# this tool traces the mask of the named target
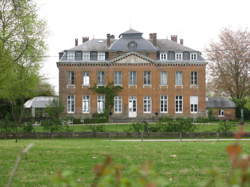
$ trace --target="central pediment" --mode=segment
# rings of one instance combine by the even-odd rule
[[[118,57],[113,60],[113,63],[126,64],[146,64],[154,62],[149,58],[143,55],[136,53],[132,52],[134,53],[128,53],[122,56]]]

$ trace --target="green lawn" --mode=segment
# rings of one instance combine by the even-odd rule
[[[51,177],[55,175],[58,171],[62,171],[69,170],[73,171],[75,179],[87,183],[93,178],[92,168],[98,163],[102,162],[105,154],[112,155],[115,162],[125,166],[125,174],[128,170],[128,168],[140,165],[147,161],[152,161],[154,166],[155,170],[165,177],[171,187],[188,186],[193,187],[198,186],[202,183],[208,180],[207,170],[213,167],[217,167],[225,174],[229,168],[229,164],[225,149],[229,142],[113,142],[104,140],[92,139],[53,139],[51,140],[21,140],[17,143],[13,140],[0,140],[0,187],[6,184],[8,174],[13,166],[17,155],[24,147],[30,143],[34,143],[34,146],[20,163],[16,176],[14,180],[14,185],[19,187],[24,186],[53,186],[51,182]],[[243,148],[249,153],[249,148],[250,142],[242,142]],[[171,155],[177,155],[173,158]]]

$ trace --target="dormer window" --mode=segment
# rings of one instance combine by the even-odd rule
[[[88,52],[83,52],[82,55],[82,59],[85,60],[90,60],[90,53]]]
[[[67,60],[75,60],[75,51],[67,51]]]
[[[105,52],[98,52],[98,55],[97,60],[100,61],[104,61],[105,59]]]
[[[167,59],[167,53],[160,53],[160,60],[162,61],[166,61]]]
[[[191,53],[190,56],[190,60],[193,61],[197,60],[197,55],[198,57],[197,53]]]
[[[82,52],[80,51],[76,51],[75,56],[75,60],[79,60],[77,61],[82,60]]]
[[[175,56],[175,60],[179,60],[179,61],[183,59],[183,54],[181,53],[176,53]]]
[[[97,52],[95,51],[91,51],[90,54],[90,60],[97,60]]]

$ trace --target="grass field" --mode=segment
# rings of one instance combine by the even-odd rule
[[[34,143],[34,146],[21,162],[13,182],[13,186],[53,186],[51,179],[59,171],[71,170],[74,174],[74,178],[82,182],[89,183],[93,177],[92,169],[97,163],[101,163],[104,159],[104,155],[112,155],[114,162],[125,165],[125,175],[128,168],[141,165],[147,161],[152,161],[155,170],[165,177],[170,183],[168,186],[174,187],[185,186],[191,187],[200,186],[200,184],[206,182],[209,178],[207,170],[213,167],[217,167],[225,174],[230,167],[225,149],[229,142],[143,142],[114,142],[101,139],[55,139],[51,140],[21,140],[17,143],[13,140],[0,140],[0,186],[4,186],[7,181],[8,175],[15,162],[17,154],[29,143]],[[249,147],[250,143],[246,142],[242,142],[243,147],[249,154],[250,150]],[[177,155],[173,158],[171,155]]]

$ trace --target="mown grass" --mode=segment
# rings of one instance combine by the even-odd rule
[[[24,147],[30,143],[34,143],[34,146],[21,162],[13,182],[13,186],[28,186],[54,186],[50,179],[59,171],[63,171],[68,170],[72,171],[75,179],[80,182],[89,184],[93,177],[93,172],[92,168],[97,164],[102,162],[105,156],[103,155],[112,155],[115,162],[125,166],[125,176],[130,167],[136,167],[148,161],[152,162],[155,170],[169,182],[171,187],[183,186],[192,187],[199,186],[210,178],[206,171],[214,166],[224,173],[227,173],[230,167],[225,150],[229,142],[114,142],[106,140],[90,139],[52,139],[50,140],[21,140],[17,143],[13,140],[0,140],[0,187],[6,184],[9,173],[14,164],[17,155]],[[242,142],[243,148],[249,153],[250,151],[248,142]]]

